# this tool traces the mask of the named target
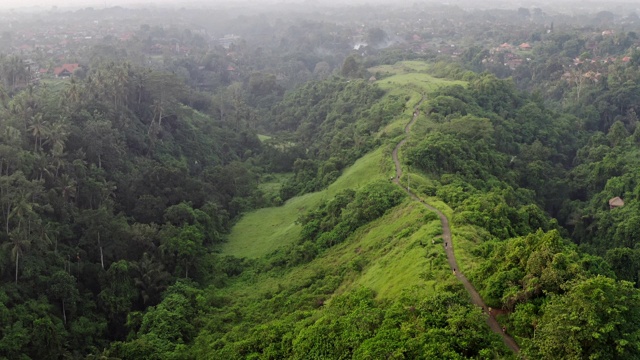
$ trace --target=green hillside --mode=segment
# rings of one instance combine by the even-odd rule
[[[273,165],[287,165],[277,157],[298,154],[286,173],[264,174],[261,189],[272,199],[287,199],[282,206],[265,208],[244,214],[234,225],[226,241],[215,246],[207,264],[212,274],[203,289],[181,280],[169,289],[163,301],[138,319],[141,325],[133,340],[113,345],[113,354],[142,355],[162,346],[164,354],[209,359],[320,359],[441,358],[464,359],[552,358],[556,352],[568,358],[577,353],[603,354],[604,348],[623,356],[636,354],[632,320],[640,311],[639,294],[631,282],[616,280],[614,270],[634,278],[619,265],[635,254],[629,250],[607,251],[607,260],[588,253],[563,238],[566,231],[542,207],[560,203],[567,173],[589,169],[564,170],[563,163],[580,146],[584,133],[574,131],[575,117],[550,111],[534,97],[516,90],[512,82],[491,75],[460,72],[456,66],[407,63],[375,68],[377,82],[337,78],[306,85],[288,95],[274,110],[279,120],[272,128],[289,134],[288,138],[275,135],[265,158]],[[620,128],[606,137],[595,135],[590,151],[606,150],[605,140],[621,151],[633,153],[634,137]],[[622,209],[604,209],[597,202],[612,196],[604,193],[593,201],[599,217],[613,219],[635,209],[634,204]],[[436,78],[425,71],[461,78],[470,80],[466,83]],[[170,327],[162,320],[169,306],[175,309]],[[597,340],[599,349],[581,347]],[[591,154],[577,154],[588,164]],[[581,321],[580,313],[588,314],[589,322]],[[616,231],[614,238],[624,240],[624,235]],[[536,181],[545,176],[548,183]]]
[[[346,354],[354,358],[372,358],[402,348],[401,354],[410,358],[458,357],[507,358],[519,352],[518,342],[525,356],[552,356],[551,347],[567,355],[577,350],[566,346],[554,330],[563,305],[576,315],[582,310],[572,305],[592,289],[621,296],[603,300],[632,317],[639,308],[631,301],[639,297],[629,283],[615,281],[611,271],[602,259],[581,252],[560,237],[562,229],[539,206],[541,199],[553,200],[553,190],[534,181],[541,166],[553,166],[540,160],[542,142],[551,149],[572,152],[564,146],[578,142],[569,116],[559,116],[514,89],[511,82],[490,75],[456,74],[471,80],[468,84],[432,78],[430,66],[410,62],[372,68],[385,95],[382,100],[394,96],[406,100],[403,110],[376,135],[381,145],[343,171],[338,180],[322,191],[295,197],[281,207],[264,209],[247,215],[234,226],[228,243],[223,246],[223,254],[253,259],[253,271],[246,272],[217,293],[229,301],[224,309],[250,309],[240,312],[251,319],[202,335],[197,352],[240,358],[252,354],[260,358],[270,350],[257,343],[259,339],[280,329],[275,337],[281,346],[275,353],[284,358],[336,358]],[[430,305],[443,296],[451,296],[469,312],[462,316],[457,332],[475,325],[475,333],[490,341],[469,348],[440,340],[447,348],[439,348],[419,332],[406,332],[413,322],[402,316],[393,321],[393,309],[415,309],[420,298]],[[413,197],[438,208],[448,219],[446,227],[421,203],[408,197],[373,220],[349,225],[367,209],[357,209],[358,199],[386,199],[374,190],[393,191],[380,185],[396,178],[390,161],[392,148],[405,138],[407,142],[398,152],[402,174],[399,185],[412,188]],[[565,318],[565,322],[596,330],[612,325],[629,331],[629,322],[611,325],[619,315],[613,314],[588,325]],[[359,334],[347,323],[365,318],[372,332]],[[619,260],[631,254],[620,251],[606,255]],[[447,332],[446,327],[430,324],[423,329]],[[622,354],[634,354],[633,345],[615,350]],[[599,317],[603,309],[591,306],[586,312]],[[613,346],[614,341],[600,339],[601,346]],[[631,137],[621,130],[612,139]],[[216,336],[222,337],[217,346],[209,343]],[[574,333],[571,341],[580,341],[581,333]],[[267,313],[255,314],[256,309],[269,309]],[[624,333],[625,344],[634,336]],[[442,246],[443,239],[449,243],[445,253]],[[414,118],[416,126],[405,127]],[[328,344],[321,343],[336,335]],[[544,330],[536,335],[538,325]]]
[[[337,192],[349,188],[356,188],[373,180],[387,178],[391,175],[385,175],[385,161],[383,149],[379,149],[359,159],[353,166],[348,168],[339,179],[325,190],[296,197],[289,200],[282,206],[262,209],[246,214],[233,228],[229,236],[229,240],[221,246],[221,253],[238,257],[257,258],[263,256],[282,246],[291,244],[298,239],[300,232],[300,226],[296,224],[297,218],[308,210],[317,206],[321,201],[334,196]],[[388,170],[387,174],[392,174]]]
[[[300,233],[300,226],[296,224],[297,218],[306,211],[315,207],[322,201],[332,197],[341,190],[357,188],[368,182],[379,179],[387,179],[393,175],[392,164],[388,148],[394,144],[392,140],[385,145],[364,156],[353,165],[345,170],[341,176],[324,190],[293,198],[287,201],[283,206],[261,209],[247,214],[234,226],[229,235],[229,240],[220,247],[221,254],[239,257],[256,258],[265,255],[284,245],[288,245],[297,240]],[[429,66],[425,63],[410,61],[387,66],[380,66],[369,70],[373,72],[382,72],[388,76],[376,82],[387,91],[386,96],[395,95],[409,96],[407,103],[406,110],[377,135],[378,137],[396,133],[405,126],[413,112],[413,108],[421,98],[420,94],[431,91],[442,85],[464,84],[463,82],[438,79],[421,71],[426,71]]]
[[[306,211],[315,207],[322,201],[332,197],[340,191],[349,188],[354,189],[374,180],[390,178],[393,174],[392,165],[388,148],[394,144],[393,140],[361,158],[353,165],[344,171],[338,179],[324,190],[289,199],[283,206],[262,209],[248,213],[233,227],[228,241],[219,247],[222,254],[249,258],[258,258],[271,252],[282,246],[292,244],[299,236],[300,226],[295,223],[298,217]],[[397,135],[410,119],[414,108],[423,94],[445,85],[465,84],[461,81],[452,81],[433,77],[425,72],[429,68],[427,63],[411,61],[392,65],[378,66],[369,70],[373,73],[379,72],[387,75],[376,83],[388,92],[385,96],[399,95],[408,97],[404,113],[398,115],[395,120],[383,129],[377,136],[382,137]]]
[[[506,358],[509,353],[496,336],[491,334],[477,308],[471,306],[461,286],[451,272],[442,245],[442,225],[436,215],[418,202],[407,198],[399,205],[392,208],[379,218],[357,229],[342,242],[321,252],[311,261],[282,268],[278,267],[282,258],[295,258],[306,249],[300,242],[305,224],[301,217],[351,190],[362,189],[376,181],[389,182],[394,176],[391,149],[404,137],[402,131],[414,113],[414,109],[425,95],[441,86],[464,83],[437,79],[423,72],[428,67],[415,61],[392,66],[378,67],[375,71],[385,71],[386,77],[378,82],[388,96],[403,96],[406,100],[405,110],[375,136],[383,140],[378,148],[367,154],[345,169],[338,179],[324,190],[294,197],[281,206],[262,209],[244,215],[233,227],[227,242],[220,247],[221,255],[252,259],[254,271],[247,271],[215,293],[216,298],[224,300],[224,309],[238,309],[246,320],[227,326],[213,326],[210,331],[202,332],[196,342],[195,353],[204,356],[224,356],[230,358],[248,356],[254,348],[254,355],[272,353],[291,358],[336,358],[331,355],[336,349],[305,348],[310,340],[303,335],[323,322],[343,321],[330,315],[335,311],[351,311],[345,304],[367,291],[373,291],[360,301],[376,301],[358,311],[378,313],[383,319],[393,315],[385,310],[421,303],[432,303],[443,296],[450,296],[465,314],[460,314],[460,326],[473,326],[475,335],[484,339],[472,352],[482,350],[483,356]],[[433,355],[455,354],[457,350],[442,348],[449,341],[455,343],[463,338],[432,343],[436,338],[418,340],[420,332],[403,334],[402,338],[414,344],[407,343],[405,353],[417,357]],[[430,180],[422,174],[414,172],[409,175],[416,186],[428,184]],[[283,341],[276,348],[263,342],[262,338],[273,336]],[[452,211],[435,197],[431,201],[450,216]],[[370,355],[362,357],[361,352],[377,351],[360,349],[354,356],[364,358],[378,358]],[[410,327],[411,319],[396,319]],[[210,319],[222,319],[219,313],[210,315]],[[441,316],[452,317],[445,309]],[[427,121],[422,115],[417,119]]]
[[[559,2],[543,6],[496,9],[489,3],[468,7],[436,2],[353,5],[305,2],[197,5],[175,8],[82,7],[1,9],[0,57],[0,360],[59,359],[225,360],[640,359],[640,21],[635,4],[581,4],[580,11]]]
[[[432,65],[428,63],[420,61],[402,61],[392,65],[382,65],[374,67],[368,69],[369,72],[375,74],[379,77],[376,82],[380,87],[391,92],[406,92],[406,88],[421,92],[427,92],[432,91],[442,86],[451,85],[460,85],[465,86],[467,82],[461,81],[434,77],[431,71]]]

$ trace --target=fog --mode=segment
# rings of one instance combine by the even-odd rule
[[[424,3],[454,5],[467,9],[508,8],[515,8],[522,7],[529,8],[536,7],[567,9],[574,7],[588,8],[594,11],[610,10],[624,4],[626,9],[632,4],[637,3],[637,0],[596,1],[564,0],[496,0],[489,1],[475,0],[425,0],[398,2],[390,0],[352,0],[348,1],[334,0],[259,0],[255,1],[245,0],[191,0],[187,1],[167,0],[66,0],[62,1],[50,0],[2,0],[0,4],[0,10],[18,10],[49,11],[53,9],[72,9],[92,7],[97,9],[116,6],[131,7],[147,7],[152,6],[175,7],[210,7],[222,4],[245,4],[253,6],[299,3],[306,3],[314,5],[324,4],[339,5],[352,5],[390,3],[397,7],[409,7],[416,4]]]
[[[99,8],[113,6],[121,6],[134,5],[143,3],[150,4],[157,4],[162,5],[170,3],[176,3],[175,1],[165,0],[142,1],[120,0],[66,0],[62,1],[46,0],[5,0],[0,3],[0,8],[5,9],[18,9],[49,10],[53,8],[71,8],[90,7]]]

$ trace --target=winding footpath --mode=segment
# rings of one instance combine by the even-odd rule
[[[400,186],[413,199],[420,202],[428,209],[436,213],[440,219],[443,230],[443,243],[450,267],[456,270],[455,275],[465,288],[469,294],[473,304],[482,308],[485,313],[490,315],[487,318],[487,322],[493,332],[500,335],[505,344],[515,353],[519,353],[520,349],[512,337],[503,332],[493,313],[489,312],[488,308],[477,291],[465,276],[461,272],[458,266],[453,249],[452,237],[448,219],[443,213],[416,196],[410,189],[403,187],[400,183],[400,179],[403,174],[398,157],[398,151],[406,142],[412,126],[417,120],[419,113],[418,107],[424,99],[424,96],[415,107],[413,116],[410,122],[405,126],[404,131],[407,136],[397,144],[392,153],[393,160],[395,164],[396,175],[393,181],[396,185]]]

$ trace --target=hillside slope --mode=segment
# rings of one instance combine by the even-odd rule
[[[383,145],[359,160],[325,190],[293,198],[280,207],[263,209],[246,215],[234,227],[227,243],[220,248],[223,255],[252,259],[253,270],[245,272],[226,286],[213,292],[224,305],[219,312],[209,315],[210,323],[196,341],[195,354],[205,357],[225,356],[229,358],[255,357],[260,358],[378,358],[384,354],[414,358],[444,356],[453,358],[482,357],[509,357],[509,351],[490,330],[480,309],[471,305],[463,288],[449,269],[442,245],[442,228],[438,216],[413,199],[408,199],[389,210],[381,217],[359,228],[344,241],[321,252],[313,260],[294,266],[279,267],[274,259],[295,255],[304,250],[300,241],[304,226],[300,221],[301,216],[347,191],[365,188],[369,184],[392,179],[395,172],[390,151],[403,137],[402,129],[413,118],[422,95],[440,86],[454,83],[429,77],[424,66],[416,62],[375,69],[387,75],[379,83],[390,94],[405,96],[407,103],[405,111],[376,136],[384,140]],[[373,316],[367,334],[355,334],[342,323],[354,309],[347,305],[355,298],[366,305],[357,316]],[[222,313],[233,309],[240,312],[237,319],[224,325]],[[424,317],[427,307],[430,316],[443,317],[434,323],[415,321]],[[343,337],[348,335],[361,338],[347,350],[339,346],[350,342]],[[328,340],[330,328],[339,338]],[[401,310],[404,314],[392,321],[395,312]],[[311,341],[329,342],[325,348]],[[382,341],[380,337],[390,336],[393,332],[392,338]],[[417,327],[410,331],[404,326]]]

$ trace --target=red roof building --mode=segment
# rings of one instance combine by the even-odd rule
[[[532,46],[530,44],[526,43],[523,43],[518,47],[522,50],[531,50]]]
[[[64,64],[60,67],[55,67],[54,72],[55,76],[59,78],[62,77],[70,77],[73,73],[75,70],[79,68],[79,64],[75,63],[76,64]]]

